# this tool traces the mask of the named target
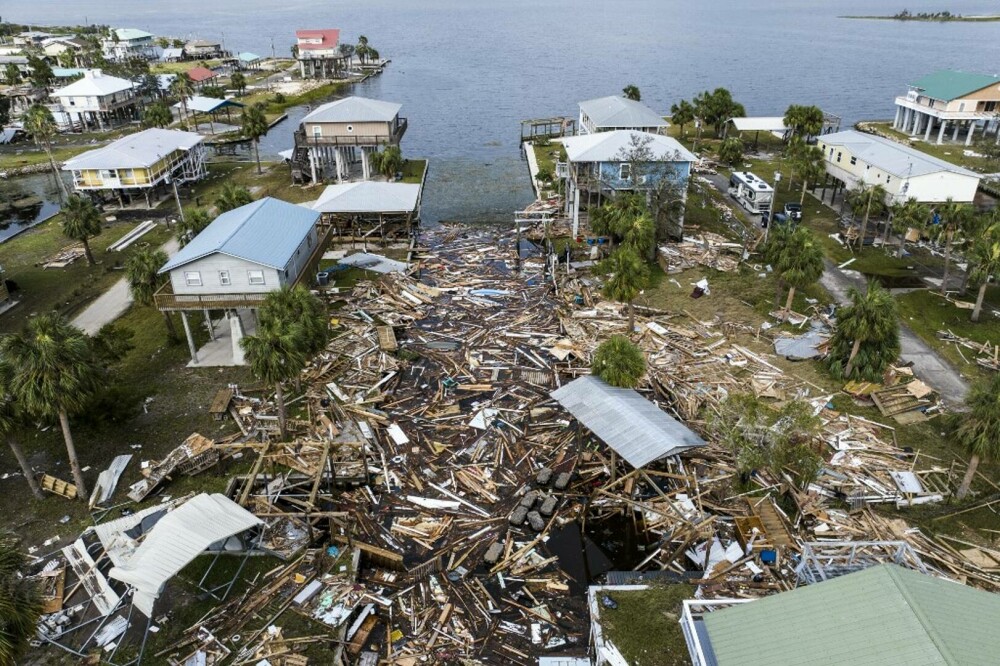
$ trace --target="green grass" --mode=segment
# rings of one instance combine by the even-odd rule
[[[556,162],[567,162],[567,156],[565,147],[560,143],[550,141],[545,145],[532,144],[532,146],[540,173],[546,171],[554,176],[556,171]]]
[[[617,609],[600,608],[601,624],[606,640],[614,644],[628,663],[634,666],[681,666],[690,663],[689,654],[679,621],[682,610],[682,602],[693,597],[695,587],[685,584],[651,585],[648,590],[612,592],[605,593],[619,605]]]
[[[418,159],[406,159],[402,171],[403,177],[401,182],[413,184],[420,184],[423,182],[424,174],[427,168],[428,160]]]
[[[949,330],[956,335],[981,343],[1000,344],[1000,320],[991,313],[991,309],[1000,309],[1000,291],[994,286],[988,288],[980,323],[970,321],[971,310],[956,307],[934,292],[926,290],[913,291],[896,297],[902,319],[913,332],[937,350],[955,367],[968,377],[973,378],[984,376],[992,372],[982,368],[975,363],[976,352],[962,346],[960,354],[957,345],[939,340],[936,334],[938,330]],[[974,302],[977,292],[971,291],[963,300]]]
[[[186,72],[196,67],[204,67],[208,69],[221,65],[223,61],[220,59],[212,59],[203,61],[190,61],[163,63],[153,63],[150,67],[151,72],[157,74],[166,74]]]
[[[6,147],[0,154],[0,171],[41,164],[48,164],[48,157],[44,151],[31,144],[23,143],[10,147]],[[97,145],[86,145],[64,146],[55,145],[52,150],[53,158],[58,165],[62,162],[93,148],[98,147]]]

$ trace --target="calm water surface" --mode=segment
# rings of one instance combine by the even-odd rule
[[[5,20],[56,24],[88,21],[145,29],[156,34],[223,39],[228,49],[268,54],[289,55],[295,28],[340,27],[343,39],[354,41],[362,32],[392,64],[385,74],[359,87],[357,94],[400,102],[410,122],[403,153],[432,159],[424,212],[427,219],[509,219],[511,212],[532,198],[517,144],[520,119],[576,113],[576,101],[619,92],[627,82],[640,86],[644,101],[665,114],[671,103],[710,87],[725,86],[755,115],[781,115],[789,103],[816,104],[848,121],[892,116],[892,97],[905,91],[906,82],[941,67],[1000,73],[1000,23],[934,23],[844,20],[836,17],[847,14],[893,14],[906,5],[898,0],[795,1],[789,0],[718,0],[694,3],[677,0],[542,0],[366,0],[170,0],[103,0],[97,3],[71,3],[66,0],[2,0],[0,12]],[[996,0],[949,0],[947,10],[967,14],[1000,12]],[[286,147],[291,147],[289,122],[279,136],[289,136]]]

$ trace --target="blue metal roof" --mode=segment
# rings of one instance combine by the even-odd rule
[[[299,205],[268,197],[227,212],[219,216],[176,254],[158,272],[163,273],[210,255],[220,253],[280,270],[286,266],[302,241],[319,219],[320,213]]]
[[[243,52],[238,55],[239,59],[244,62],[251,62],[258,61],[262,58],[260,56],[251,52]]]

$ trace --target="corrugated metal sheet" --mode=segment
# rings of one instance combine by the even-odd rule
[[[307,234],[312,230],[319,218],[319,213],[302,206],[268,197],[225,213],[218,217],[168,261],[158,272],[163,273],[211,254],[221,253],[280,270],[286,265]]]
[[[890,564],[883,565],[704,615],[704,622],[719,666],[771,666],[775,664],[851,664],[855,666],[955,664],[970,666],[996,664],[1000,648],[1000,632],[995,631],[1000,613],[1000,596]]]
[[[302,123],[314,122],[319,123],[327,122],[334,123],[357,122],[388,122],[393,120],[402,108],[400,104],[360,97],[352,96],[322,105],[303,118]]]
[[[862,161],[900,178],[925,175],[942,171],[979,178],[977,174],[913,148],[881,137],[853,130],[847,130],[818,137],[818,141],[828,146],[843,146]]]
[[[415,211],[420,196],[421,186],[417,184],[375,181],[363,181],[327,186],[312,208],[322,213],[334,214],[353,213],[409,213]]]
[[[641,468],[653,461],[705,444],[697,434],[667,414],[634,390],[612,387],[595,376],[583,376],[552,392],[551,396],[584,425],[635,468]]]
[[[569,161],[578,163],[603,162],[621,162],[623,154],[627,153],[633,145],[633,138],[638,137],[646,143],[653,156],[665,162],[694,162],[697,158],[677,141],[670,137],[631,130],[616,130],[586,135],[582,135],[561,139],[566,149]]]
[[[95,96],[104,96],[133,88],[134,84],[130,81],[102,73],[98,70],[89,70],[84,73],[84,78],[57,90],[52,93],[52,97],[72,97]]]
[[[102,148],[92,150],[64,162],[63,170],[146,168],[154,164],[164,157],[177,150],[189,150],[203,141],[203,137],[197,133],[155,128],[151,128],[119,139]]]
[[[757,131],[784,132],[790,129],[785,125],[783,117],[741,117],[730,119],[734,126],[739,131]]]
[[[580,102],[579,107],[598,128],[629,128],[668,127],[669,123],[662,117],[643,103],[617,96],[609,96]]]
[[[258,518],[221,494],[202,494],[196,496],[161,519],[130,558],[122,564],[111,569],[109,576],[136,588],[133,598],[134,606],[148,617],[152,615],[153,604],[165,583],[212,544],[261,524]]]

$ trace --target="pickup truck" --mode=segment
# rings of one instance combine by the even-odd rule
[[[802,208],[800,204],[796,203],[786,203],[784,206],[783,211],[786,217],[793,222],[799,222],[802,218]]]

